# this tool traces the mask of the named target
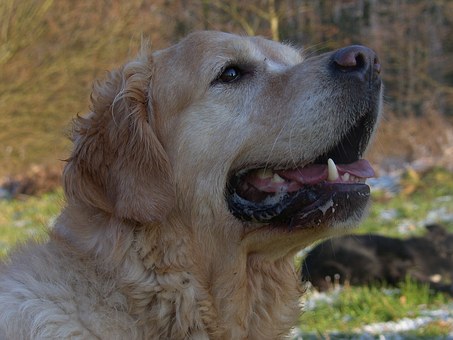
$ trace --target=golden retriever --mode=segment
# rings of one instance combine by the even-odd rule
[[[359,222],[369,199],[369,187],[363,182],[374,173],[368,162],[361,158],[378,121],[382,98],[379,61],[374,52],[364,46],[352,46],[305,60],[299,49],[257,37],[244,37],[218,32],[196,32],[172,47],[151,53],[144,49],[137,57],[94,85],[90,114],[75,119],[73,137],[74,148],[64,171],[64,185],[67,204],[57,220],[47,243],[27,243],[12,253],[0,270],[0,335],[7,339],[274,339],[286,336],[299,317],[299,299],[303,291],[293,257],[300,249],[318,239],[342,233]]]

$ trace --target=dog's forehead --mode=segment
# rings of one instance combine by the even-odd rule
[[[262,38],[263,37],[248,37],[247,39],[252,43],[255,48],[259,49],[261,53],[271,60],[284,64],[296,64],[301,62],[303,58],[300,49],[297,49],[290,45],[285,44]]]
[[[213,69],[216,65],[231,62],[261,62],[265,60],[269,65],[292,65],[302,62],[302,56],[300,51],[290,46],[260,37],[256,37],[240,36],[228,33],[208,31],[199,32],[193,33],[179,43],[179,48],[183,51],[184,55],[190,55],[192,60],[199,64],[205,64],[207,69]],[[207,64],[211,64],[210,68]]]
[[[227,66],[235,66],[246,69],[259,69],[275,73],[279,73],[296,64],[302,62],[302,56],[297,49],[283,44],[262,38],[242,36],[226,33],[211,31],[203,31],[191,34],[173,46],[153,53],[153,91],[156,97],[163,98],[187,98],[194,98],[203,94],[212,83]],[[194,88],[193,84],[198,84]],[[184,102],[180,99],[179,103]]]

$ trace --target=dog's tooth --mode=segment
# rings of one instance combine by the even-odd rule
[[[338,171],[334,162],[331,158],[329,158],[327,164],[328,162],[328,181],[334,181],[338,179],[339,178],[339,174]]]
[[[264,179],[268,179],[272,177],[273,177],[274,174],[273,174],[272,170],[268,169],[262,169],[257,172],[257,177],[264,180]]]
[[[276,173],[273,175],[272,182],[277,183],[283,183],[286,181],[283,178]]]
[[[342,177],[342,180],[346,182],[347,182],[349,181],[351,176],[350,175],[350,174],[346,172]]]

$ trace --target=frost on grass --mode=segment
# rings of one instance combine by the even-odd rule
[[[372,335],[391,334],[411,331],[416,330],[431,323],[441,321],[447,324],[453,325],[453,305],[447,307],[444,309],[421,311],[421,316],[414,318],[403,318],[396,321],[384,322],[380,322],[366,325],[354,331],[356,333],[367,333]],[[449,336],[453,336],[452,332]]]

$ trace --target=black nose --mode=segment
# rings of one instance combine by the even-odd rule
[[[374,51],[364,46],[354,45],[337,50],[332,56],[334,71],[354,75],[362,79],[377,78],[381,70],[381,66],[378,57]]]

